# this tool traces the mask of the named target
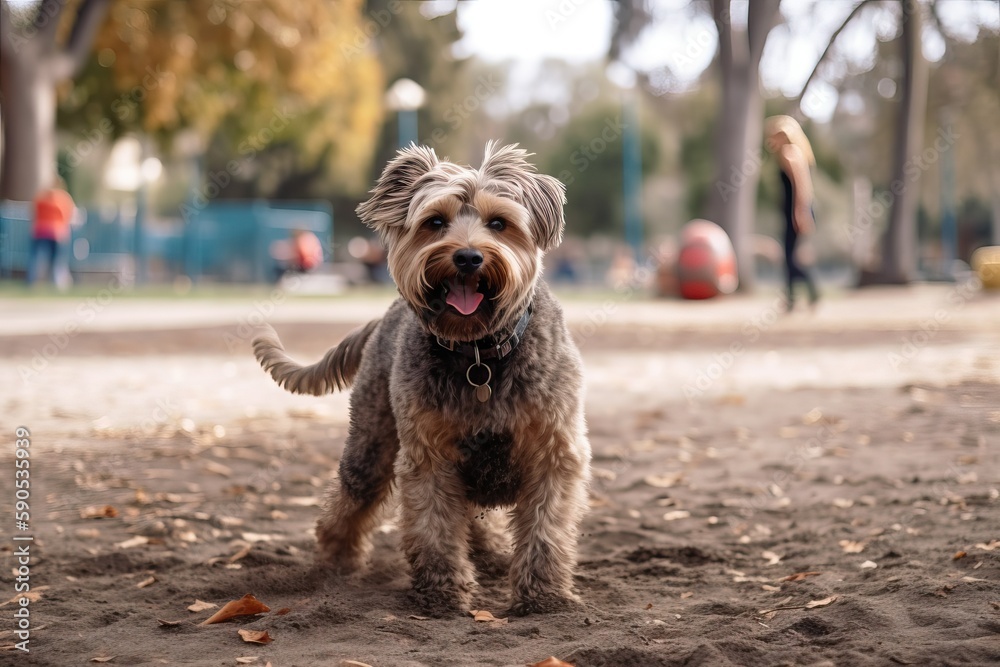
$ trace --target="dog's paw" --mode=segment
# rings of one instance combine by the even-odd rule
[[[524,597],[516,598],[507,613],[514,616],[524,616],[532,614],[540,614],[573,611],[572,610],[582,608],[582,604],[578,597],[572,594],[543,593],[532,597]]]
[[[466,614],[470,607],[469,596],[450,591],[428,590],[415,590],[411,589],[407,594],[408,601],[420,610],[421,614],[435,618],[443,618]]]
[[[317,567],[331,574],[345,576],[359,573],[365,569],[366,561],[365,554],[351,550],[332,548],[328,545],[322,545],[317,549],[315,562]]]

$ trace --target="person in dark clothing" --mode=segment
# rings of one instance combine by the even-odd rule
[[[794,306],[794,285],[796,280],[802,280],[808,289],[810,304],[815,305],[819,298],[817,287],[808,269],[800,264],[795,252],[799,237],[814,232],[815,226],[812,204],[813,192],[810,169],[815,163],[815,158],[807,138],[798,123],[790,116],[773,116],[765,122],[766,148],[775,155],[779,165],[784,194],[783,205],[784,225],[784,247],[786,268],[787,308],[790,312]]]

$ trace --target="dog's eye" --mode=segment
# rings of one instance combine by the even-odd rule
[[[435,231],[440,230],[444,228],[446,224],[443,218],[436,216],[431,218],[430,218],[424,223],[427,228]]]
[[[495,218],[486,225],[491,229],[495,231],[501,231],[506,228],[506,223],[503,219]]]

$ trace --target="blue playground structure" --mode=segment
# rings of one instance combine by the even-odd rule
[[[259,283],[272,280],[274,263],[270,250],[273,243],[288,239],[294,229],[314,232],[324,245],[325,259],[329,261],[333,235],[333,209],[327,201],[216,201],[202,208],[188,208],[183,218],[149,221],[137,226],[135,216],[117,209],[86,208],[83,224],[73,226],[70,247],[70,269],[78,283],[93,274],[114,274],[124,281],[169,282],[179,276],[187,276],[192,282]],[[32,207],[28,202],[0,202],[0,278],[20,277],[26,273],[30,245]]]

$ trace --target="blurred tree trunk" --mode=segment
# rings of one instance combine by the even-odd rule
[[[78,73],[89,54],[91,44],[108,6],[110,0],[85,0],[80,4],[66,44],[61,46],[56,44],[56,34],[66,3],[61,0],[44,0],[39,3],[32,21],[18,26],[13,22],[7,0],[0,0],[0,108],[2,112],[3,150],[0,165],[0,199],[31,200],[39,190],[52,184],[56,174],[55,122],[56,112],[56,86],[64,80],[71,79]]]
[[[919,0],[902,0],[902,35],[903,77],[901,83],[901,97],[895,141],[893,176],[890,189],[894,197],[888,226],[883,236],[881,265],[873,274],[862,274],[861,284],[907,284],[914,279],[917,255],[917,211],[919,196],[919,185],[907,172],[911,159],[922,152],[923,144],[929,70],[921,48],[922,26],[921,6]]]
[[[764,103],[760,88],[759,65],[768,34],[778,21],[780,0],[761,0],[749,3],[747,30],[734,29],[731,18],[730,0],[712,0],[712,14],[719,33],[719,67],[722,91],[722,107],[715,148],[716,181],[710,192],[708,204],[709,218],[723,227],[732,240],[737,258],[741,290],[752,290],[755,282],[755,269],[752,241],[763,137]]]

